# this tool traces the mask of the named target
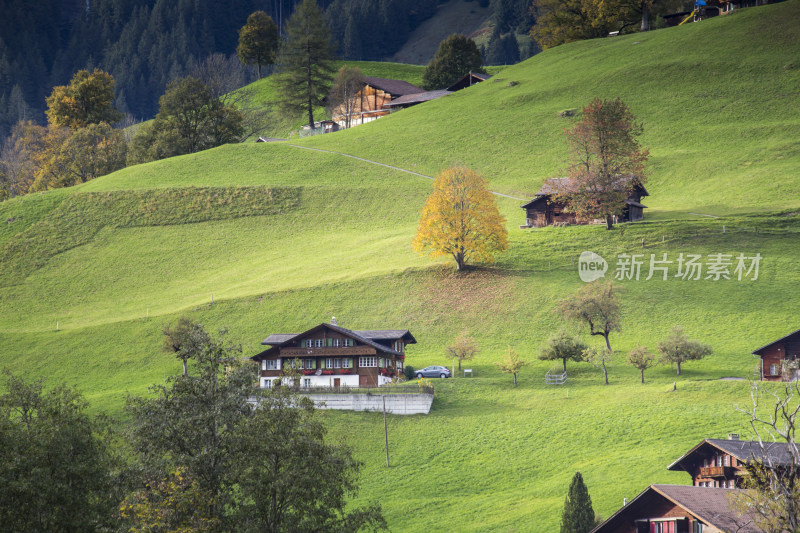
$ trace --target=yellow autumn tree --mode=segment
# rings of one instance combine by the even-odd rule
[[[494,198],[488,189],[488,181],[475,172],[463,166],[453,166],[441,172],[434,181],[433,190],[422,211],[418,229],[412,244],[415,251],[433,256],[450,255],[455,259],[458,270],[463,270],[469,262],[493,262],[495,253],[506,250],[508,246],[505,219],[500,214]]]

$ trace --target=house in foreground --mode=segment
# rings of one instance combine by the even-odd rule
[[[417,342],[408,330],[351,330],[338,326],[334,318],[331,323],[322,323],[300,334],[271,334],[261,343],[271,347],[251,358],[260,365],[260,387],[271,388],[275,380],[283,380],[287,369],[292,368],[298,376],[296,384],[302,388],[321,387],[377,387],[388,383],[403,372],[406,346]]]
[[[570,178],[553,178],[545,181],[542,186],[531,201],[521,206],[526,212],[526,224],[520,227],[541,227],[553,225],[587,224],[606,221],[597,221],[579,218],[573,213],[567,211],[567,204],[553,197],[568,190],[570,183]],[[647,207],[641,203],[642,197],[649,195],[644,186],[637,182],[630,191],[630,195],[626,198],[624,208],[614,216],[614,223],[639,220],[643,218],[643,209]]]
[[[761,379],[765,381],[795,381],[800,380],[800,329],[751,352],[760,357],[761,361],[760,365]]]
[[[753,523],[752,517],[740,514],[734,507],[733,500],[743,490],[676,485],[651,485],[589,533],[725,533],[729,532],[750,533],[765,533]]]

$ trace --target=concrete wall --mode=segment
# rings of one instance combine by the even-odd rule
[[[429,394],[355,394],[340,394],[308,393],[307,396],[314,401],[317,408],[322,409],[383,412],[383,399],[385,396],[387,413],[399,415],[428,414],[433,401],[433,396]]]

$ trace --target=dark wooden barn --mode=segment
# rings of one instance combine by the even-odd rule
[[[795,381],[800,380],[800,329],[751,352],[760,357],[761,361],[760,365],[761,379],[765,381]]]

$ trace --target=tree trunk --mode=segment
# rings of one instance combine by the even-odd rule
[[[187,368],[187,359],[183,358],[185,359],[182,359],[183,369],[183,374],[185,377],[188,373]]]
[[[604,360],[602,364],[602,365],[604,376],[605,385],[609,385],[607,368],[606,367]]]
[[[646,0],[641,3],[642,17],[640,31],[649,31],[649,11]]]
[[[606,229],[609,230],[613,229],[613,220],[611,215],[606,215]]]
[[[563,368],[563,372],[566,373],[566,358],[562,358]]]
[[[681,362],[679,361],[676,362],[677,366],[677,375],[681,375]]]
[[[605,340],[607,348],[610,351],[612,351],[609,340],[609,332],[607,332],[603,334],[603,336]]]
[[[514,382],[514,386],[518,385],[517,384],[517,373],[513,373]]]
[[[641,369],[641,383],[643,384],[645,383],[644,376],[644,369]]]
[[[261,77],[261,67],[260,63],[257,62],[257,77],[260,81]]]
[[[461,271],[465,269],[466,266],[463,253],[459,252],[453,254],[455,260],[457,264],[457,270]]]
[[[461,362],[462,362],[461,358],[458,358],[458,370],[460,373],[462,368],[461,366]]]

